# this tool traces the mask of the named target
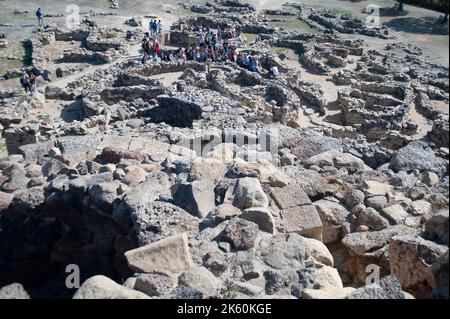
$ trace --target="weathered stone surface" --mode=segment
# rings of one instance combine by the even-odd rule
[[[30,299],[29,295],[22,285],[18,283],[14,283],[0,288],[0,300],[3,299]]]
[[[224,230],[222,235],[225,241],[227,241],[232,245],[234,249],[239,250],[247,250],[254,247],[255,241],[258,234],[258,225],[252,222],[239,218],[233,218]]]
[[[383,183],[377,181],[373,181],[367,180],[369,181],[364,181],[364,184],[366,195],[370,197],[379,196],[385,196],[388,194],[392,192],[392,188],[389,184]]]
[[[214,210],[208,215],[207,220],[209,220],[214,224],[219,224],[224,221],[227,220],[232,219],[232,218],[241,214],[241,210],[230,204],[224,204],[216,206]]]
[[[204,296],[216,296],[219,290],[222,286],[219,279],[216,278],[209,270],[204,267],[193,267],[181,274],[178,278],[178,283],[189,288],[201,291]]]
[[[383,230],[379,231],[368,232],[358,233],[352,233],[345,236],[342,241],[342,244],[347,247],[350,251],[359,256],[376,256],[383,253],[383,248],[388,245],[390,240],[393,236],[402,235],[413,234],[417,231],[405,226],[397,225],[399,226],[393,226]]]
[[[306,245],[310,252],[311,256],[319,262],[323,263],[325,265],[333,267],[334,263],[334,260],[332,255],[328,249],[321,241],[311,238],[304,238]]]
[[[416,169],[420,171],[428,171],[436,173],[441,174],[446,171],[444,162],[440,159],[436,157],[432,149],[426,144],[422,142],[418,141],[412,141],[411,143],[397,151],[393,156],[390,163],[390,168],[396,171],[405,171],[410,172]]]
[[[176,204],[182,207],[192,214],[200,218],[206,217],[215,207],[215,202],[214,185],[213,181],[209,180],[197,180],[190,183],[180,185],[176,191],[173,196]]]
[[[401,288],[400,284],[396,278],[392,276],[381,278],[380,283],[371,284],[356,290],[349,295],[346,299],[405,299],[405,295]]]
[[[306,162],[309,166],[316,166],[321,167],[330,166],[334,167],[338,169],[342,168],[346,168],[349,172],[364,171],[369,171],[372,169],[366,165],[362,160],[350,154],[337,151],[329,151],[316,155],[308,159]]]
[[[390,226],[390,224],[388,220],[382,216],[374,209],[370,207],[368,207],[368,208],[362,211],[358,216],[358,221],[359,225],[363,225],[367,226],[371,229],[376,231],[384,229]]]
[[[277,205],[281,209],[287,209],[295,207],[310,204],[312,203],[306,194],[300,187],[300,186],[295,184],[291,184],[281,188],[271,188],[271,195]]]
[[[198,162],[194,162],[191,167],[189,174],[189,181],[193,181],[205,179],[211,180],[216,183],[223,179],[226,172],[226,167],[223,161],[210,158],[205,158]]]
[[[0,214],[7,209],[10,205],[13,199],[13,196],[7,193],[3,192],[0,191]]]
[[[344,299],[350,295],[350,294],[356,290],[357,289],[350,287],[342,288],[330,287],[326,287],[328,288],[318,289],[304,289],[302,295],[303,299]]]
[[[241,209],[244,209],[254,207],[263,207],[263,208],[268,206],[268,201],[267,197],[262,188],[258,179],[254,178],[242,178],[237,181],[233,194],[234,194],[233,205]]]
[[[251,208],[244,210],[240,215],[239,217],[246,220],[253,222],[258,225],[259,229],[266,232],[271,233],[275,232],[274,231],[274,222],[272,216],[268,210],[264,208]]]
[[[187,237],[185,233],[166,238],[152,244],[125,252],[125,256],[131,269],[138,272],[161,272],[165,273],[167,272],[176,274],[190,268],[193,264],[190,256]]]
[[[287,232],[294,232],[306,237],[314,238],[318,240],[322,240],[323,225],[320,217],[314,205],[302,205],[304,206],[292,207],[281,211],[281,215],[283,220],[283,223],[286,228]]]
[[[118,284],[110,279],[104,276],[99,275],[90,278],[86,280],[76,292],[72,299],[149,299],[149,297],[141,292],[130,289]]]
[[[432,265],[436,263],[440,256],[444,255],[448,251],[448,247],[425,240],[418,236],[408,235],[402,236],[395,236],[391,238],[389,248],[390,263],[391,273],[397,277],[403,289],[413,294],[415,297],[422,298],[426,297],[432,290],[437,287],[437,281],[432,270]]]
[[[349,189],[344,195],[345,203],[351,208],[352,208],[359,204],[364,204],[365,195],[364,192],[361,191],[357,189]]]
[[[321,200],[314,202],[314,206],[315,206],[320,217],[320,219],[323,225],[323,242],[326,244],[334,242],[340,240],[344,235],[342,228],[343,223],[346,222],[350,212],[348,212],[346,208],[338,203],[327,200]]]
[[[426,239],[430,240],[435,241],[440,244],[448,245],[449,239],[449,210],[442,210],[435,213],[428,221],[425,226],[426,232]]]
[[[402,206],[399,204],[395,204],[391,206],[389,206],[384,208],[382,212],[383,216],[387,218],[393,225],[401,224],[405,224],[405,219],[409,217],[409,216],[408,212],[404,210]]]
[[[174,285],[173,279],[165,274],[152,273],[150,274],[139,274],[136,278],[133,288],[134,289],[142,292],[149,296],[164,296],[169,294],[172,289]]]
[[[304,261],[306,260],[308,252],[304,238],[297,234],[293,233],[289,234],[282,234],[262,239],[256,248],[259,259],[265,264],[273,268],[281,270],[297,269],[302,269],[304,266]]]
[[[333,268],[329,266],[324,266],[315,270],[314,287],[316,289],[322,289],[330,287],[341,288],[343,288],[342,280],[341,279],[336,268]]]
[[[324,195],[326,191],[325,179],[316,171],[308,169],[301,169],[295,166],[289,166],[284,168],[285,173],[292,179],[295,184],[299,185],[302,190],[311,198],[313,199]]]

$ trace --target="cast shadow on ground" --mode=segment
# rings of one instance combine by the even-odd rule
[[[442,18],[431,17],[427,17],[417,18],[407,17],[409,18],[396,18],[384,23],[384,25],[396,31],[399,31],[407,33],[427,34],[440,35],[449,35],[449,30],[448,23],[443,24]]]

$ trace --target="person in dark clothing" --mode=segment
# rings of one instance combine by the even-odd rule
[[[36,16],[38,20],[38,26],[42,26],[43,24],[43,15],[41,9],[42,8],[38,8],[36,12]]]
[[[26,93],[31,92],[31,88],[30,81],[29,77],[26,71],[23,71],[23,73],[20,79],[20,82]]]
[[[36,90],[36,80],[37,80],[36,76],[32,73],[31,73],[28,75],[30,87],[30,91],[33,95]]]

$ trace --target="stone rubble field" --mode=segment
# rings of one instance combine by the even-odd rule
[[[287,2],[281,9],[260,10],[238,0],[210,0],[205,4],[184,4],[185,14],[157,37],[164,47],[184,47],[197,39],[188,27],[197,24],[214,29],[236,28],[241,34],[231,42],[257,59],[264,71],[256,74],[228,61],[207,64],[194,61],[178,61],[141,64],[139,50],[144,27],[140,16],[123,20],[123,27],[98,24],[95,13],[86,16],[80,29],[70,30],[47,23],[42,31],[31,34],[27,42],[32,52],[29,70],[39,75],[38,90],[28,104],[21,90],[6,84],[19,79],[21,69],[11,69],[0,79],[0,127],[6,152],[0,159],[0,288],[0,298],[84,298],[261,299],[397,299],[448,298],[449,138],[449,68],[428,61],[419,47],[399,41],[395,32],[387,27],[369,29],[359,17]],[[78,289],[67,289],[65,268],[72,263],[79,266],[82,286]],[[313,32],[273,27],[273,23],[293,18]],[[364,36],[384,42],[383,51],[366,47]],[[276,65],[281,73],[274,79],[267,70]],[[374,269],[381,278],[374,283],[367,282]],[[112,1],[112,13],[126,1]],[[336,91],[335,101],[329,98],[328,86]],[[289,56],[292,52],[299,59],[293,63]],[[316,83],[311,75],[322,78]]]

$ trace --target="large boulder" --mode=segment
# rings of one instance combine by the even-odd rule
[[[306,194],[299,185],[295,184],[291,184],[284,187],[278,188],[271,188],[271,196],[279,208],[284,210],[285,209],[311,204],[311,201]]]
[[[289,234],[281,234],[262,239],[255,248],[258,259],[264,264],[275,269],[282,270],[299,270],[304,268],[305,261],[309,256],[309,250],[303,237],[294,233]]]
[[[415,234],[417,231],[406,226],[400,225],[393,226],[380,231],[352,233],[348,234],[343,238],[342,243],[350,252],[358,256],[368,256],[381,257],[385,252],[389,244],[390,240],[393,236]]]
[[[438,174],[443,174],[446,170],[445,162],[441,159],[435,156],[433,151],[426,143],[419,141],[413,141],[393,154],[389,167],[396,172],[403,171],[410,172],[416,169],[423,172],[428,171],[434,172]]]
[[[326,244],[338,241],[343,238],[344,234],[343,229],[343,225],[347,220],[350,214],[350,213],[345,207],[338,203],[328,200],[325,199],[314,202],[314,203],[323,225],[323,242]]]
[[[314,205],[304,205],[302,206],[292,207],[281,211],[281,216],[283,220],[283,224],[287,232],[292,233],[290,232],[297,233],[303,236],[316,239],[322,241],[323,237],[323,225],[319,215]]]
[[[220,288],[222,288],[222,285],[219,279],[217,279],[207,268],[200,266],[202,267],[193,267],[186,271],[181,274],[178,278],[178,283],[189,288],[198,290],[202,292],[204,296],[217,296]]]
[[[316,166],[321,167],[329,166],[334,167],[337,169],[343,168],[347,169],[350,173],[365,171],[369,171],[372,169],[366,165],[364,161],[348,153],[344,153],[336,150],[330,150],[311,157],[306,160],[306,164],[310,166]]]
[[[202,180],[196,180],[190,183],[183,184],[178,186],[173,196],[174,200],[176,204],[182,207],[195,216],[202,218],[206,217],[215,207],[215,203],[214,182],[211,180],[204,179]]]
[[[222,236],[224,240],[230,243],[234,249],[239,250],[247,250],[253,247],[258,233],[258,225],[252,222],[239,218],[233,218],[225,228],[223,232]]]
[[[29,295],[22,285],[18,283],[14,283],[0,288],[0,300],[3,299],[30,299]]]
[[[268,199],[262,188],[258,179],[247,177],[238,179],[233,192],[234,196],[233,201],[233,205],[241,209],[245,209],[255,207],[268,207]]]
[[[388,276],[383,278],[377,283],[370,284],[356,290],[349,295],[346,299],[406,299],[405,294],[402,290],[400,284],[396,278],[392,276]]]
[[[133,290],[118,284],[112,280],[102,275],[98,275],[90,278],[86,280],[76,292],[72,299],[150,299],[147,295],[141,292]]]
[[[389,248],[390,263],[391,273],[397,277],[403,289],[409,292],[418,298],[425,298],[433,289],[437,287],[437,280],[431,266],[436,263],[440,257],[448,251],[448,247],[429,241],[415,235],[405,235],[403,236],[395,236],[391,238]]]
[[[154,272],[159,272],[173,274],[180,273],[185,270],[190,268],[193,264],[189,251],[188,244],[188,239],[185,233],[172,236],[161,240],[152,244],[128,251],[124,254],[130,268],[135,271],[147,273]]]
[[[427,222],[425,226],[426,234],[425,232],[426,239],[432,240],[440,244],[448,245],[449,241],[449,209],[445,210],[441,210],[435,213]]]

